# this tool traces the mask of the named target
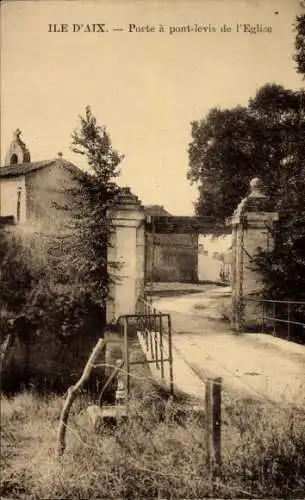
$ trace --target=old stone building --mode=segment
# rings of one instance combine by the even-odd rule
[[[21,132],[17,130],[5,158],[5,165],[0,168],[0,217],[13,216],[16,223],[40,224],[42,226],[58,225],[62,218],[66,218],[66,212],[55,207],[64,206],[69,203],[69,191],[82,171],[60,156],[50,160],[31,162],[31,155],[25,144],[20,137]]]

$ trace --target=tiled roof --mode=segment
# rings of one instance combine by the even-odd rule
[[[0,178],[6,178],[17,177],[22,175],[26,175],[30,173],[41,169],[46,167],[55,165],[64,167],[68,169],[77,175],[77,174],[81,174],[82,171],[77,167],[68,161],[61,158],[56,158],[52,160],[39,161],[8,166],[0,167]]]

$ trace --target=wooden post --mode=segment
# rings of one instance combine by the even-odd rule
[[[168,315],[168,346],[169,352],[168,356],[169,360],[169,371],[170,393],[172,397],[174,395],[173,368],[173,361],[172,342],[172,332],[171,317],[172,316]]]
[[[159,321],[160,339],[160,353],[161,371],[161,378],[163,382],[164,380],[164,363],[163,358],[164,360],[163,345],[163,326],[162,319],[162,315],[160,312],[159,317]]]
[[[130,375],[129,354],[129,346],[128,327],[128,323],[126,318],[124,318],[124,357],[126,373],[126,385],[127,397],[129,397],[130,389]]]
[[[214,379],[209,379],[206,383],[206,437],[207,459],[207,464],[208,468],[213,475],[219,474],[221,465],[221,390],[222,378],[216,378]]]
[[[154,317],[153,322],[153,331],[155,347],[156,366],[157,369],[159,369],[158,350],[158,346],[157,331],[157,327],[156,310],[157,309],[153,308],[153,313]]]

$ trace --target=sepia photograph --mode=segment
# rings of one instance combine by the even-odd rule
[[[305,499],[305,0],[2,0],[1,5],[0,324],[0,395],[1,399],[0,498],[4,500],[231,499]]]

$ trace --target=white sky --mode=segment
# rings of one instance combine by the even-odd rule
[[[14,130],[20,127],[33,161],[54,158],[60,150],[67,159],[80,166],[80,158],[69,151],[70,137],[88,103],[100,124],[104,124],[111,136],[113,144],[125,157],[122,167],[121,185],[129,185],[145,204],[160,204],[173,214],[192,215],[196,191],[186,179],[188,164],[187,148],[191,138],[190,121],[203,118],[212,106],[228,107],[246,103],[259,87],[268,82],[274,82],[290,88],[300,88],[304,83],[295,70],[292,24],[300,9],[298,0],[229,0],[123,1],[110,0],[82,1],[6,1],[1,4],[1,152],[2,164]],[[113,32],[113,28],[120,27],[127,28],[129,23],[133,23],[169,26],[215,24],[217,33],[145,33]],[[72,33],[72,23],[106,23],[109,33]],[[272,34],[236,33],[236,23],[244,23],[272,25]],[[69,23],[69,33],[48,33],[50,23]],[[232,26],[232,33],[220,33],[219,28],[225,23]]]

